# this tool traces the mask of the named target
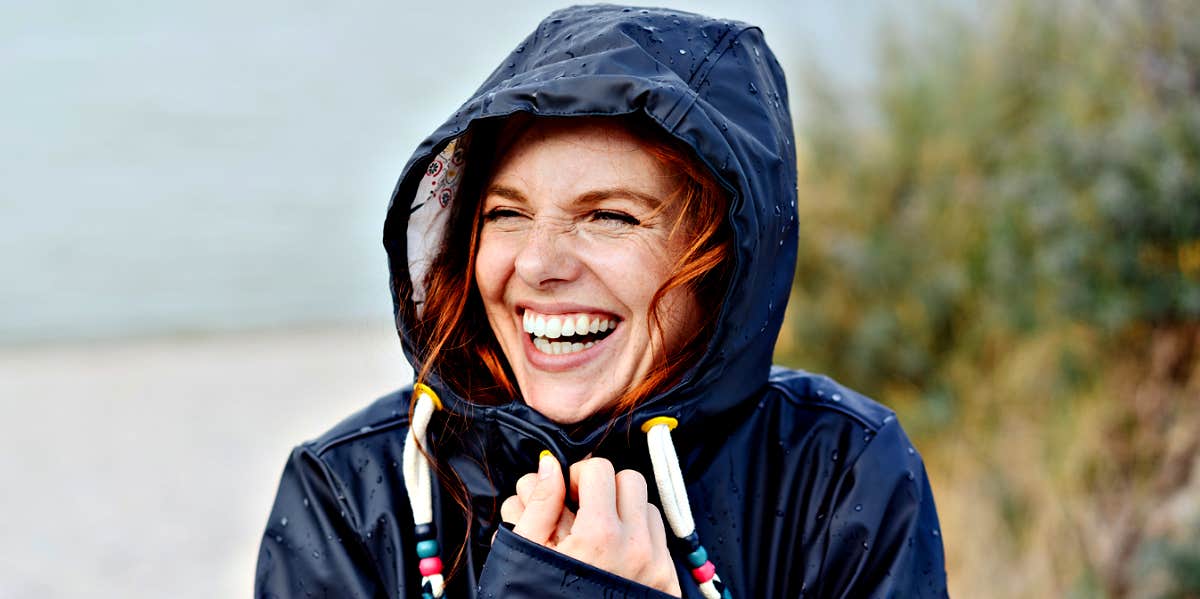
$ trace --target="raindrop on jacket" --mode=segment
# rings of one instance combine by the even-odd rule
[[[499,524],[498,507],[547,448],[566,465],[592,454],[655,478],[641,424],[660,415],[679,420],[673,437],[697,534],[731,598],[863,597],[946,597],[943,552],[935,508],[923,465],[891,411],[825,377],[770,366],[789,291],[796,253],[796,166],[785,80],[758,27],[671,10],[588,6],[557,11],[528,36],[460,109],[419,147],[405,167],[390,203],[384,234],[398,315],[406,301],[421,302],[423,274],[444,228],[462,168],[464,139],[474,123],[520,113],[542,116],[642,115],[690,148],[732,194],[729,222],[734,238],[732,278],[706,356],[671,390],[646,402],[608,429],[605,423],[570,433],[517,400],[501,406],[475,406],[450,392],[436,375],[427,380],[446,408],[429,423],[429,445],[439,466],[452,468],[471,494],[470,537],[465,516],[440,485],[432,485],[433,515],[446,564],[463,548],[461,567],[447,582],[445,598],[662,597],[666,595],[527,541]],[[257,597],[420,598],[422,593],[412,509],[401,470],[412,389],[403,389],[382,398],[317,439],[297,447],[286,465],[261,547],[255,584]],[[672,548],[684,597],[702,597],[683,548]],[[406,321],[396,321],[409,359],[420,355]],[[470,416],[470,429],[447,431],[444,414]],[[661,501],[651,484],[651,502]]]

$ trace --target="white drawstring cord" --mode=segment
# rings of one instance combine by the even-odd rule
[[[676,419],[668,417],[656,417],[645,422],[641,428],[647,435],[649,452],[657,487],[666,519],[674,535],[688,544],[691,551],[687,557],[693,575],[705,599],[731,599],[731,595],[722,583],[698,538],[696,531],[684,480],[670,432],[679,423]]]
[[[410,432],[405,441],[402,467],[405,486],[410,501],[418,543],[417,552],[420,562],[419,567],[422,574],[422,588],[424,593],[436,599],[443,596],[444,582],[435,529],[433,525],[432,492],[429,459],[421,452],[422,447],[428,449],[426,432],[433,413],[441,407],[440,401],[430,387],[418,383],[414,388],[416,399],[410,424]]]

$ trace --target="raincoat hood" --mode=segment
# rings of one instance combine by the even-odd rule
[[[447,221],[451,202],[478,202],[477,198],[456,196],[463,171],[474,166],[464,163],[465,147],[478,124],[519,113],[547,117],[641,114],[691,149],[728,191],[732,199],[728,220],[734,238],[731,277],[714,333],[704,357],[671,390],[647,401],[616,423],[619,431],[657,416],[672,416],[681,422],[700,423],[735,407],[766,382],[793,275],[796,249],[796,168],[793,133],[783,72],[756,27],[673,10],[582,5],[554,12],[524,39],[463,105],[419,147],[405,167],[390,202],[384,232],[398,327],[406,353],[420,372],[420,351],[402,314],[411,312],[402,302],[421,302],[424,297],[422,278],[447,226],[465,226]],[[468,399],[453,396],[435,371],[425,383],[436,389],[448,410],[486,419],[496,418],[564,450],[564,460],[584,456],[610,429],[607,421],[571,435],[518,400],[500,407],[471,406]]]

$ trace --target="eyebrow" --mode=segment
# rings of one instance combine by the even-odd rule
[[[616,197],[623,197],[631,199],[641,204],[647,209],[654,210],[658,209],[663,203],[660,198],[625,187],[614,187],[589,191],[575,198],[574,202],[585,206],[593,205],[605,200]],[[502,185],[490,185],[486,190],[485,195],[496,195],[512,201],[527,202],[528,200],[522,192],[514,188]]]

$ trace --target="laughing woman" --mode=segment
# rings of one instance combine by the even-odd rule
[[[937,517],[923,465],[890,411],[825,377],[770,366],[796,259],[795,154],[783,75],[757,28],[675,11],[597,6],[555,12],[513,52],[453,117],[422,144],[401,175],[384,225],[398,329],[420,383],[385,397],[292,453],[259,554],[257,597],[737,597],[944,597],[945,577]]]

